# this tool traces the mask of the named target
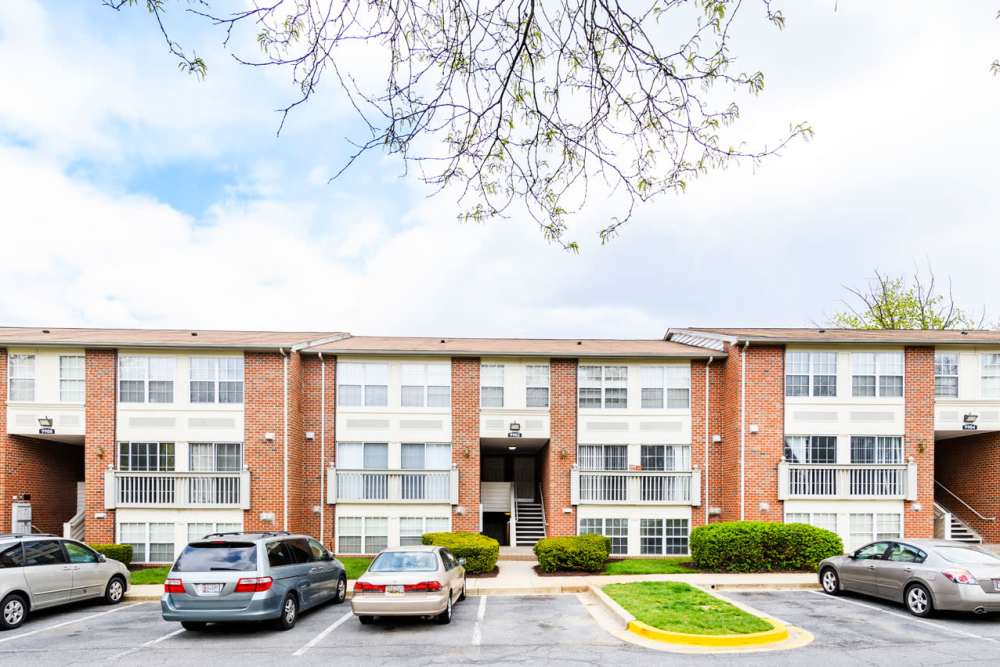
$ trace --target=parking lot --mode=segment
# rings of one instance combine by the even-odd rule
[[[383,621],[364,627],[350,614],[349,605],[329,606],[303,615],[293,631],[279,632],[251,625],[213,627],[197,634],[160,620],[158,603],[126,603],[120,606],[80,605],[38,614],[19,630],[0,634],[0,663],[37,665],[100,664],[114,663],[235,665],[328,663],[377,665],[537,663],[566,664],[733,664],[736,655],[686,655],[659,652],[626,643],[609,634],[593,619],[576,595],[470,598],[456,606],[453,624],[441,626],[418,620]],[[949,615],[925,621],[908,616],[901,608],[861,597],[832,598],[809,591],[779,592],[760,591],[727,595],[811,632],[816,641],[801,649],[744,654],[738,658],[740,665],[954,664],[964,662],[1000,662],[1000,616]]]

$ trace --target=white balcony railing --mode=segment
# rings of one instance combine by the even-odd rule
[[[916,500],[917,482],[917,465],[911,460],[905,464],[792,464],[783,460],[779,465],[779,499],[895,499]]]
[[[234,508],[249,509],[250,497],[250,474],[248,470],[236,472],[125,472],[108,468],[105,473],[105,505],[108,510],[118,507],[155,507]]]
[[[455,466],[448,470],[342,470],[331,466],[329,470],[327,494],[327,502],[331,504],[339,502],[393,502],[458,503],[458,471]]]
[[[590,503],[654,504],[700,505],[700,471],[696,466],[692,471],[676,472],[632,471],[597,471],[581,470],[573,466],[571,474],[571,504]]]

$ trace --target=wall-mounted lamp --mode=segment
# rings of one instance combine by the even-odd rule
[[[53,425],[53,418],[47,416],[41,417],[37,420],[40,427],[45,428],[51,428]]]
[[[979,415],[974,413],[966,413],[963,418],[963,422],[967,424],[974,424],[978,419]]]
[[[517,422],[513,422],[509,424],[509,431],[515,432],[519,432],[521,429],[521,425]]]
[[[517,448],[517,446],[511,445],[506,448],[510,451],[515,451]]]

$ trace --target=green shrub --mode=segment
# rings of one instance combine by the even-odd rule
[[[120,561],[127,566],[131,564],[133,557],[133,546],[124,544],[91,544],[90,547],[96,551],[104,555],[109,559]]]
[[[498,541],[478,533],[468,532],[457,532],[449,533],[425,533],[422,537],[423,544],[445,547],[457,558],[465,558],[465,570],[469,574],[479,574],[491,572],[495,569],[499,556],[499,550],[500,546]]]
[[[739,572],[805,570],[816,571],[820,560],[843,553],[843,545],[838,535],[830,531],[805,524],[744,521],[738,522],[709,524],[694,529],[691,534],[690,545],[693,563],[701,570]]]
[[[601,535],[587,534],[588,535],[544,538],[535,543],[534,551],[538,559],[540,569],[544,572],[569,571],[579,571],[594,572],[602,570],[610,553],[611,543],[610,538]]]

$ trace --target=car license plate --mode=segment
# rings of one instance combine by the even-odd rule
[[[387,585],[385,591],[387,595],[394,596],[398,596],[404,593],[404,585]]]
[[[206,583],[204,584],[196,584],[196,591],[201,595],[216,595],[221,593],[223,589],[223,583]]]

